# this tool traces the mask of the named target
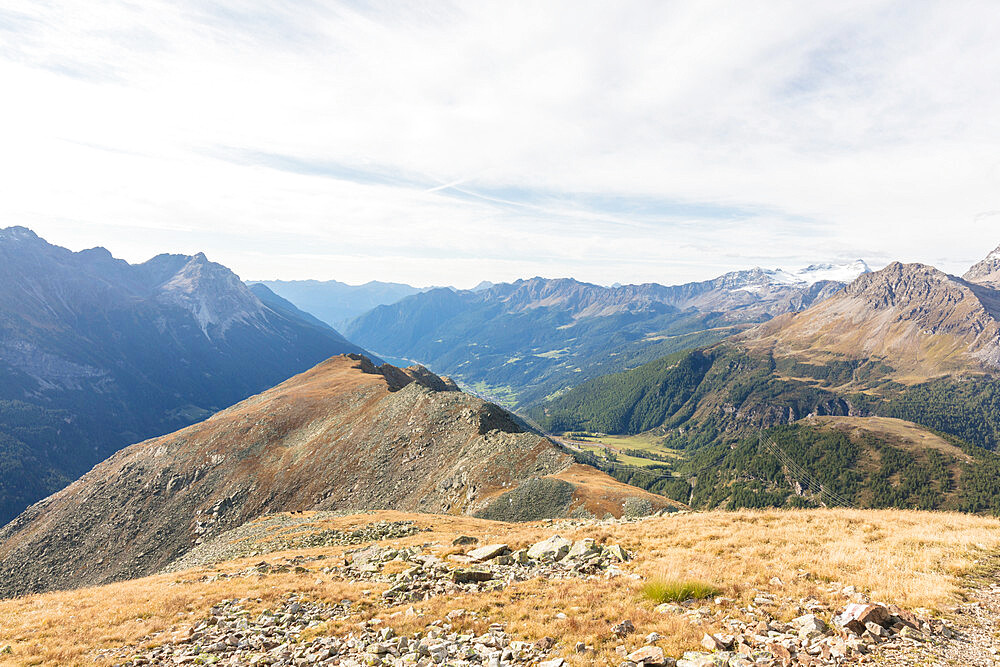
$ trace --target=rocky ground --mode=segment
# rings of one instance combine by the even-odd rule
[[[597,661],[593,648],[582,643],[566,647],[548,638],[536,641],[508,636],[505,625],[477,613],[454,608],[441,618],[423,618],[424,612],[407,605],[435,597],[491,591],[528,579],[590,579],[640,576],[628,572],[629,552],[617,545],[602,545],[588,538],[573,541],[554,535],[527,548],[512,551],[506,544],[480,544],[476,537],[459,536],[452,545],[457,551],[444,560],[423,546],[399,547],[374,543],[348,550],[340,557],[301,555],[270,559],[242,569],[204,574],[199,582],[290,573],[381,585],[373,606],[392,616],[419,617],[425,630],[399,636],[377,616],[352,624],[353,631],[337,633],[324,631],[330,621],[351,621],[362,606],[371,607],[372,601],[314,601],[291,593],[281,606],[252,614],[245,609],[250,600],[230,599],[216,606],[208,617],[169,637],[150,636],[140,644],[102,653],[124,666],[202,664],[235,665],[486,665],[490,666],[586,664]],[[1000,586],[987,587],[982,598],[962,606],[948,623],[870,600],[850,587],[832,584],[829,593],[844,600],[835,610],[814,599],[799,600],[761,591],[744,607],[722,596],[711,600],[661,604],[655,611],[684,617],[692,626],[713,628],[702,637],[703,650],[669,657],[658,644],[663,638],[654,632],[646,635],[625,617],[611,629],[620,667],[807,666],[863,664],[898,665],[997,665],[993,644]],[[306,544],[356,544],[416,533],[418,529],[409,522],[375,522],[354,531],[324,531],[304,540]],[[774,613],[779,607],[797,609],[801,614],[789,622],[778,621]],[[268,526],[257,527],[257,536],[268,535]],[[783,582],[771,581],[779,591]]]
[[[886,646],[877,652],[875,661],[878,665],[914,667],[928,665],[940,665],[978,667],[993,667],[1000,664],[1000,585],[995,583],[1000,572],[1000,561],[992,559],[983,563],[982,570],[968,580],[967,601],[956,608],[947,618],[949,632],[933,641],[919,642],[915,645],[897,646]]]
[[[388,664],[517,665],[541,664],[558,667],[565,661],[558,659],[542,662],[553,647],[549,642],[512,641],[502,624],[490,624],[484,632],[458,631],[451,623],[463,613],[429,623],[426,631],[400,637],[376,619],[359,623],[357,630],[344,636],[303,636],[333,618],[347,618],[351,613],[349,601],[334,605],[303,601],[291,596],[280,608],[250,618],[239,600],[227,601],[212,610],[212,615],[191,628],[185,637],[131,657],[125,664],[129,666],[203,664],[234,665],[341,665],[345,667]],[[471,618],[462,620],[480,620],[470,613]]]
[[[246,557],[294,549],[344,545],[354,545],[389,539],[400,539],[417,533],[421,530],[411,521],[386,522],[382,521],[369,523],[355,530],[309,530],[319,522],[346,515],[346,512],[311,512],[307,514],[270,514],[232,530],[200,544],[180,558],[169,564],[163,571],[174,572]]]
[[[238,599],[213,608],[212,615],[190,628],[182,637],[148,649],[128,647],[109,653],[129,666],[176,664],[265,665],[372,665],[395,664],[511,665],[544,664],[554,667],[564,664],[562,658],[542,662],[555,646],[553,641],[528,642],[510,640],[501,624],[491,623],[484,634],[453,632],[452,622],[457,618],[479,621],[478,615],[459,610],[448,613],[448,618],[429,623],[429,630],[407,637],[396,637],[390,628],[380,628],[378,619],[364,621],[357,631],[344,636],[320,636],[305,640],[302,634],[326,622],[351,618],[353,601],[346,599],[335,605],[290,598],[281,608],[270,610],[251,620]],[[206,580],[260,576],[291,571],[301,574],[320,573],[349,581],[391,584],[382,594],[380,605],[386,608],[439,596],[487,591],[536,577],[553,579],[624,576],[618,565],[629,560],[630,554],[618,545],[603,546],[588,538],[574,542],[555,535],[528,548],[512,552],[505,543],[478,546],[478,539],[467,535],[456,538],[454,546],[469,546],[468,552],[447,562],[419,547],[368,546],[348,551],[342,565],[328,564],[325,556],[299,556],[272,563],[266,561],[242,570],[204,575]],[[357,531],[373,540],[405,530],[401,523],[381,522]],[[163,638],[152,636],[146,639],[155,644]],[[411,607],[406,614],[419,614]]]

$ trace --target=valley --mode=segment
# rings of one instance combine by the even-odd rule
[[[473,290],[434,289],[407,297],[395,303],[377,307],[353,320],[345,329],[346,336],[385,356],[412,358],[471,387],[489,393],[508,408],[523,408],[558,396],[588,379],[637,366],[674,352],[712,344],[783,313],[800,310],[831,295],[856,276],[870,270],[862,261],[847,265],[815,265],[796,273],[755,269],[730,273],[710,281],[674,286],[651,284],[604,287],[568,279],[554,280],[535,278]]]

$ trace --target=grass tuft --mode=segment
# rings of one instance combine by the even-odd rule
[[[693,599],[697,600],[714,597],[722,593],[719,589],[707,583],[691,580],[655,580],[646,584],[642,590],[642,595],[656,604],[662,604],[668,602],[682,602]]]

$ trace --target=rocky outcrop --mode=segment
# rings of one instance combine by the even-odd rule
[[[495,497],[526,482],[565,471],[573,464],[572,458],[540,435],[522,431],[507,413],[470,395],[449,389],[446,382],[423,369],[378,368],[364,357],[354,355],[335,358],[187,429],[128,447],[98,466],[64,490],[32,506],[0,532],[0,596],[99,583],[153,573],[198,544],[261,515],[275,511],[392,509],[440,513],[475,513]],[[629,486],[632,496],[644,493]]]
[[[966,281],[991,287],[996,289],[1000,289],[1000,246],[993,251],[983,260],[973,266],[963,277]]]

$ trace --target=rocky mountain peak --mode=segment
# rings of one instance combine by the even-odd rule
[[[983,260],[974,265],[963,277],[966,281],[1000,289],[1000,246],[993,251]]]
[[[930,307],[960,300],[967,294],[968,288],[955,278],[931,266],[917,263],[905,264],[898,262],[893,262],[880,271],[863,274],[844,289],[845,296],[862,299],[875,309],[898,307],[913,303],[918,303],[926,307]]]
[[[832,354],[839,357],[884,359],[903,376],[910,378],[930,378],[976,368],[1000,366],[1000,293],[947,274],[931,266],[917,263],[907,264],[893,262],[880,271],[863,274],[836,295],[798,314],[781,316],[748,334],[748,338],[764,342],[779,354],[808,350],[810,354]]]
[[[460,391],[454,381],[446,377],[440,377],[421,365],[416,365],[405,368],[399,368],[386,363],[378,367],[366,356],[349,352],[346,357],[358,362],[357,366],[363,373],[381,375],[385,378],[390,391],[397,391],[414,382],[433,391]]]
[[[41,239],[31,230],[22,226],[12,226],[6,228],[0,229],[0,241],[40,241]]]
[[[213,331],[223,334],[232,323],[238,320],[250,323],[262,313],[265,307],[236,274],[223,265],[208,260],[203,252],[190,257],[180,270],[160,286],[157,299],[177,305],[191,312],[205,335],[211,338]]]

